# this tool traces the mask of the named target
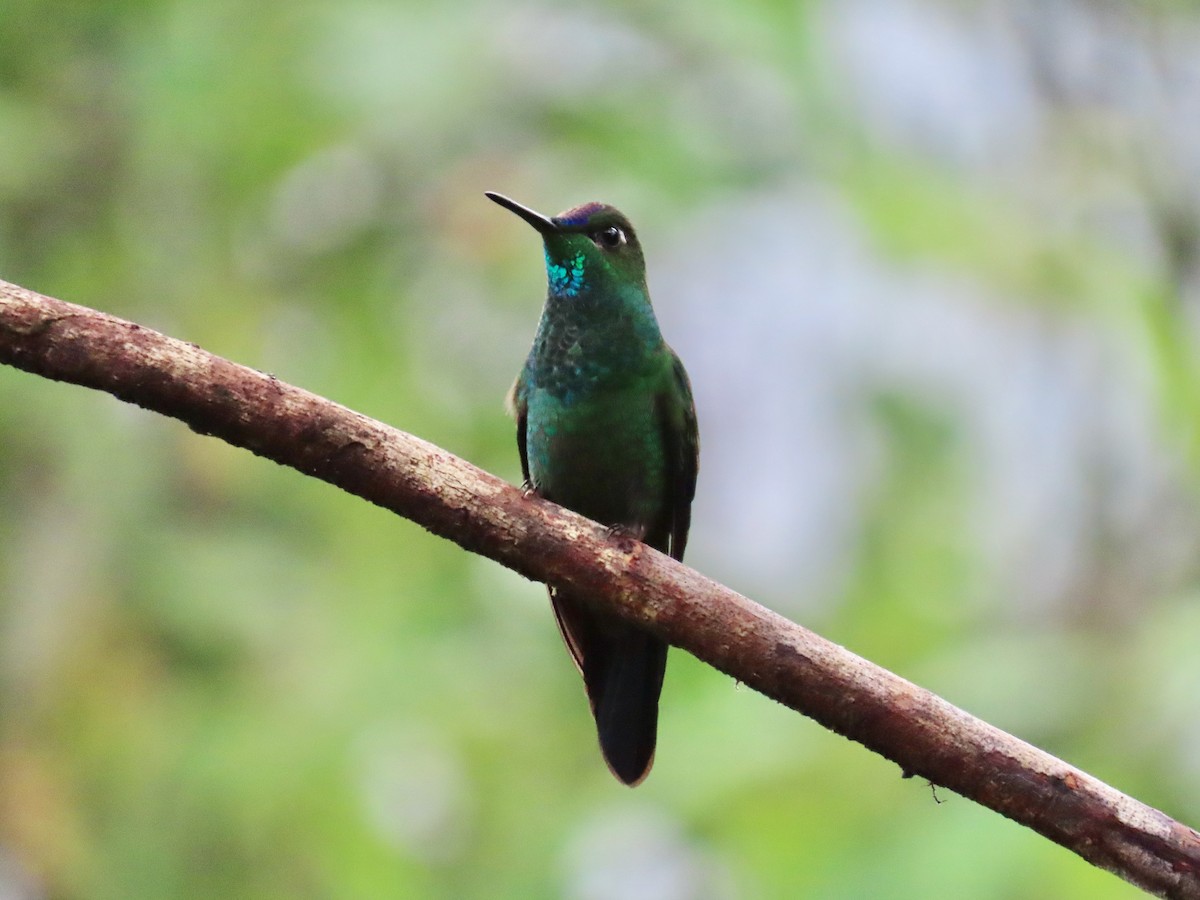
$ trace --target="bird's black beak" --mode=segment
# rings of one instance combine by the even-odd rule
[[[519,216],[532,226],[540,233],[544,235],[557,231],[557,226],[553,220],[531,209],[520,204],[506,196],[495,192],[486,191],[484,195],[494,202]]]

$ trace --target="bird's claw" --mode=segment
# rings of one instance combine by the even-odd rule
[[[626,525],[620,524],[605,525],[605,530],[608,537],[615,540],[630,539],[636,539],[636,533]]]

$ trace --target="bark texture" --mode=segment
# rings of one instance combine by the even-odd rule
[[[1200,898],[1200,834],[1048,754],[968,714],[927,691],[776,614],[637,541],[612,536],[601,526],[522,491],[429,443],[257,371],[132,323],[0,281],[0,362],[45,377],[101,390],[339,487],[405,517],[475,553],[482,554],[530,578],[600,598],[614,610],[743,683],[897,763],[905,775],[928,779],[1009,817],[1149,892],[1171,898]]]

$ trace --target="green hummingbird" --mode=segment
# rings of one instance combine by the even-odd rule
[[[636,538],[680,560],[684,555],[698,470],[698,428],[689,380],[680,359],[663,340],[648,294],[642,250],[629,220],[612,206],[591,202],[549,218],[495,192],[485,196],[521,217],[542,235],[549,287],[531,351],[510,392],[507,403],[517,422],[517,442],[525,485],[544,498]],[[550,598],[563,639],[584,680],[604,758],[616,778],[636,786],[649,772],[655,752],[658,703],[666,664],[667,644],[595,605],[589,597],[550,588]]]

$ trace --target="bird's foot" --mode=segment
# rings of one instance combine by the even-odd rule
[[[639,529],[635,529],[623,524],[615,524],[604,527],[608,537],[616,541],[624,553],[633,553],[637,543],[641,541],[643,535]]]
[[[537,495],[536,489],[529,479],[525,479],[521,485],[522,497],[527,500]]]

